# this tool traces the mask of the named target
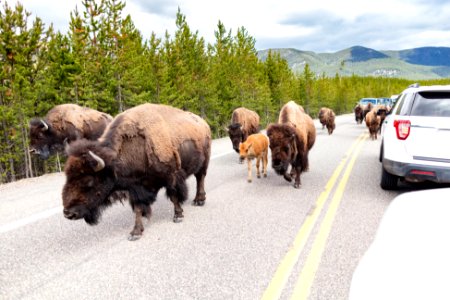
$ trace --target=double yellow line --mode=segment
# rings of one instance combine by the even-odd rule
[[[318,268],[335,215],[340,203],[346,185],[357,157],[362,147],[363,143],[368,136],[366,133],[362,133],[352,145],[343,158],[327,183],[324,191],[319,195],[314,208],[307,216],[295,239],[293,244],[281,262],[271,282],[270,282],[263,295],[262,300],[280,299],[279,298],[306,243],[323,209],[325,204],[341,173],[348,161],[350,161],[338,186],[329,205],[328,209],[321,223],[320,228],[304,266],[300,274],[293,292],[291,298],[296,300],[307,299],[312,285],[317,268]]]

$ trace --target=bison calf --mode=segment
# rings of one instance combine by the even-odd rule
[[[246,159],[248,164],[248,182],[252,182],[252,160],[256,158],[256,164],[257,178],[261,178],[260,171],[260,161],[263,164],[262,169],[264,177],[267,177],[268,153],[269,140],[264,134],[259,133],[248,136],[247,140],[239,144],[239,152],[241,160]]]

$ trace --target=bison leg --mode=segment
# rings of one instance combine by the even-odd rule
[[[193,205],[196,206],[203,206],[205,202],[206,198],[206,195],[204,187],[204,181],[206,174],[206,167],[205,169],[200,171],[199,173],[195,174],[197,185],[196,191],[196,195],[193,201]]]
[[[169,197],[174,206],[174,214],[173,221],[176,223],[182,222],[183,218],[184,218],[183,211],[183,210],[179,201],[177,197],[173,195]]]
[[[292,177],[291,174],[286,173],[282,175],[284,176],[283,177],[286,181],[291,182],[292,181]]]
[[[267,177],[267,172],[268,160],[268,156],[266,151],[263,155],[263,167],[262,165],[264,177]]]
[[[135,216],[135,224],[133,229],[130,233],[130,235],[127,240],[133,241],[137,240],[141,238],[144,230],[144,227],[142,222],[142,218],[144,211],[141,207],[137,206],[134,208]],[[149,217],[149,213],[147,211],[147,217]],[[150,205],[148,208],[151,211]]]
[[[183,214],[183,210],[181,206],[182,203],[186,200],[188,192],[186,184],[184,178],[180,177],[175,180],[174,185],[166,187],[166,193],[169,198],[173,204],[174,206],[174,213],[173,222],[178,223],[182,221],[184,217]]]
[[[294,188],[300,188],[301,184],[300,177],[301,172],[300,167],[296,167],[295,169],[296,173],[295,179]]]
[[[248,174],[248,178],[247,180],[250,184],[252,181],[252,163],[250,159],[248,157],[247,160]]]
[[[257,178],[261,178],[260,167],[261,158],[259,155],[256,159],[256,166]]]

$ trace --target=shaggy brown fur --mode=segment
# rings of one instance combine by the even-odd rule
[[[369,102],[370,103],[368,103],[362,107],[363,109],[363,119],[365,119],[367,114],[368,113],[372,110],[374,106],[373,104]]]
[[[180,222],[184,216],[181,206],[188,196],[185,179],[194,173],[197,181],[197,188],[194,205],[204,205],[205,199],[204,180],[209,162],[211,147],[211,132],[206,122],[196,115],[169,106],[152,104],[144,104],[128,110],[118,115],[98,141],[79,140],[71,144],[67,150],[69,156],[65,166],[65,171],[67,180],[63,190],[64,215],[70,219],[84,218],[87,223],[96,224],[103,209],[119,198],[117,192],[127,196],[136,215],[135,224],[129,239],[134,240],[140,238],[144,229],[141,218],[151,215],[151,205],[156,199],[156,195],[161,188],[165,187],[167,195],[174,204],[174,222]]]
[[[113,120],[110,115],[86,107],[82,107],[75,104],[62,104],[55,107],[48,112],[44,119],[34,119],[30,121],[30,150],[32,153],[39,154],[41,158],[46,159],[52,154],[59,150],[63,150],[64,141],[69,143],[75,140],[83,138],[91,140],[95,140],[101,136],[107,125]]]
[[[376,108],[377,116],[381,117],[380,118],[380,123],[379,127],[378,132],[381,133],[381,128],[386,117],[390,110],[390,109],[388,106],[384,105],[377,105]]]
[[[379,130],[380,124],[381,119],[379,115],[377,115],[377,107],[373,107],[371,111],[367,113],[365,118],[366,124],[369,130],[370,137],[373,141],[377,139],[377,134]]]
[[[248,167],[248,182],[252,182],[252,176],[251,172],[252,168],[252,159],[256,158],[256,164],[257,178],[261,178],[260,171],[260,161],[263,164],[262,169],[264,177],[267,177],[268,154],[269,142],[268,138],[264,134],[258,133],[257,134],[253,134],[248,137],[247,140],[240,144],[240,156],[241,160],[247,159]]]
[[[323,107],[319,110],[319,115],[318,115],[320,123],[322,124],[322,130],[326,126],[329,135],[331,135],[336,127],[335,122],[335,114],[333,110],[329,108]]]
[[[294,174],[295,180],[294,187],[299,188],[301,184],[300,179],[301,172],[309,170],[308,153],[314,144],[316,136],[316,130],[313,121],[310,116],[306,114],[301,106],[297,105],[293,100],[284,105],[280,112],[278,124],[269,124],[267,131],[270,142],[270,147],[272,154],[272,166],[278,175],[282,175],[286,180],[291,181]],[[287,173],[290,164],[292,167],[291,174]]]
[[[235,109],[232,114],[231,124],[228,127],[228,133],[230,138],[232,142],[233,148],[239,154],[239,143],[244,142],[249,135],[260,132],[260,120],[259,115],[255,112],[244,107],[240,107]]]
[[[359,104],[357,104],[354,109],[355,118],[355,122],[356,120],[357,124],[361,124],[364,118],[363,111],[363,109],[361,105]]]

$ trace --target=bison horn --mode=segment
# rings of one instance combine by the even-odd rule
[[[94,167],[94,171],[97,172],[101,170],[105,167],[105,163],[103,159],[98,156],[91,151],[88,151],[89,155],[94,159],[98,162],[97,163],[96,167]]]
[[[40,119],[42,120],[40,120],[44,128],[44,131],[47,131],[49,128],[47,124],[44,120]]]

